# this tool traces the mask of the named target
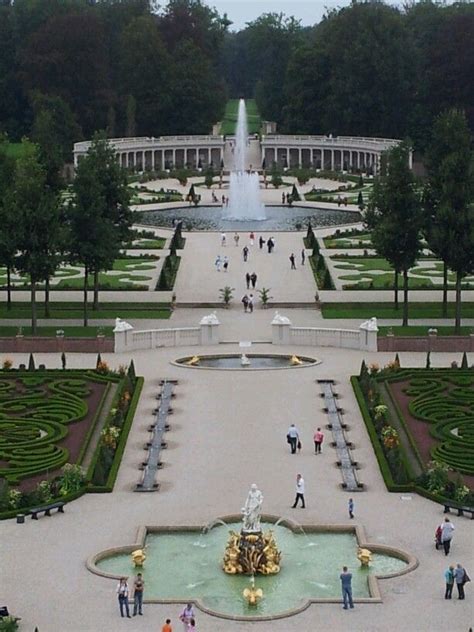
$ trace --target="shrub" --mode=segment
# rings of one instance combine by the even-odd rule
[[[109,368],[108,364],[104,361],[100,360],[97,364],[96,368],[96,372],[101,375],[107,375],[109,372]]]
[[[12,368],[13,364],[12,360],[11,360],[8,358],[7,358],[3,361],[2,365],[2,369],[5,370],[9,370]]]
[[[85,480],[85,474],[83,468],[77,464],[66,463],[62,469],[62,474],[60,478],[59,492],[61,496],[64,496],[71,493],[79,491],[84,484]]]

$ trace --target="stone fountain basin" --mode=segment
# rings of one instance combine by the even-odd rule
[[[262,517],[262,530],[272,529],[278,546],[282,553],[281,570],[277,575],[256,577],[255,585],[263,590],[264,597],[257,607],[248,606],[242,595],[244,588],[250,585],[249,577],[242,575],[226,575],[221,567],[229,529],[238,531],[241,526],[240,516],[232,515],[212,522],[211,527],[195,526],[170,527],[154,526],[140,527],[134,544],[102,551],[88,559],[87,566],[90,571],[105,578],[116,579],[122,576],[132,577],[136,572],[131,559],[131,552],[146,546],[146,560],[142,571],[147,585],[145,603],[181,603],[192,602],[203,611],[218,617],[239,620],[261,620],[288,617],[304,610],[312,603],[341,603],[339,575],[344,564],[348,565],[353,575],[353,595],[356,603],[382,603],[378,580],[406,574],[418,567],[418,560],[407,552],[389,546],[368,542],[362,525],[305,525],[304,529],[292,521],[267,515]],[[357,546],[369,549],[374,556],[370,568],[361,568],[357,555]]]
[[[199,365],[191,365],[187,363],[195,356],[187,356],[176,360],[172,363],[178,366],[195,369],[226,370],[241,370],[245,371],[258,370],[267,370],[290,369],[305,368],[319,364],[321,361],[316,358],[294,354],[303,364],[292,365],[291,362],[292,355],[247,353],[245,354],[251,364],[247,365],[241,365],[242,354],[235,354],[224,354],[198,355],[199,359]]]

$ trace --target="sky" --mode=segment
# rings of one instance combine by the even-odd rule
[[[254,20],[262,14],[271,12],[278,13],[283,13],[288,16],[293,15],[295,18],[300,20],[303,26],[312,25],[320,21],[327,8],[342,7],[350,4],[350,0],[205,0],[205,3],[212,7],[215,7],[221,15],[227,13],[229,18],[233,23],[229,30],[235,31],[244,28],[246,23]]]

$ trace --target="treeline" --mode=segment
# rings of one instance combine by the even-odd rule
[[[277,121],[280,131],[292,133],[323,133],[411,138],[417,148],[425,150],[434,118],[452,106],[465,111],[471,130],[474,126],[474,4],[462,2],[450,5],[425,1],[396,8],[377,1],[353,3],[347,8],[329,10],[319,24],[304,29],[296,19],[279,14],[265,14],[237,33],[229,31],[229,20],[198,0],[171,0],[159,7],[151,0],[0,0],[0,132],[6,132],[12,141],[27,135],[42,146],[45,137],[60,145],[63,155],[71,151],[72,141],[91,137],[96,130],[107,130],[108,136],[208,133],[215,122],[221,119],[227,97],[255,97],[263,118]]]
[[[60,141],[64,152],[71,151],[73,141],[91,137],[96,130],[106,130],[110,136],[208,133],[214,123],[222,117],[226,99],[224,83],[217,69],[227,23],[213,10],[195,0],[173,0],[157,15],[152,0],[67,0],[3,0],[0,5],[0,129],[15,141],[26,135],[40,143],[47,129],[54,141]]]
[[[428,2],[408,3],[402,8],[392,7],[378,1],[354,2],[348,7],[330,10],[320,23],[311,28],[303,28],[293,19],[277,14],[268,14],[251,23],[242,32],[226,34],[223,59],[224,71],[231,96],[255,95],[261,114],[265,119],[278,121],[280,130],[290,133],[332,133],[338,135],[364,135],[402,138],[409,136],[417,148],[425,150],[434,119],[442,111],[454,107],[465,110],[471,130],[474,125],[474,3],[449,4]]]

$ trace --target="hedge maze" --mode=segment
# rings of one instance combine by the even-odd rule
[[[0,478],[6,479],[9,484],[17,484],[23,480],[41,473],[52,472],[62,467],[69,459],[69,451],[63,444],[71,429],[71,425],[83,421],[89,425],[95,422],[95,410],[90,409],[89,400],[94,390],[100,389],[103,393],[106,381],[102,376],[84,375],[53,374],[33,375],[13,372],[0,376]]]
[[[468,475],[474,475],[474,372],[457,370],[445,372],[439,372],[427,370],[420,376],[418,372],[411,375],[406,376],[407,384],[403,389],[404,393],[409,397],[409,412],[416,419],[430,424],[430,434],[436,440],[436,444],[431,450],[432,458],[444,462],[452,468]]]

